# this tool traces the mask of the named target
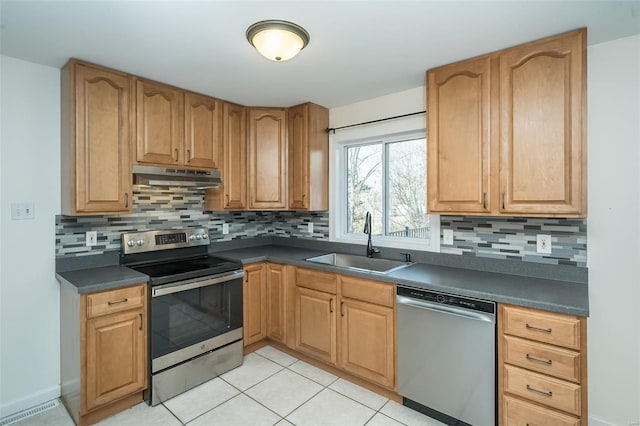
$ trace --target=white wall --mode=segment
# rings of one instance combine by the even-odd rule
[[[640,194],[640,44],[640,35],[588,47],[588,226],[588,251],[590,314],[588,322],[589,386],[589,409],[592,425],[605,424],[627,425],[640,422]]]
[[[59,396],[59,285],[54,276],[55,268],[55,215],[60,213],[60,107],[59,70],[0,55],[1,126],[0,135],[1,228],[0,276],[0,418]],[[35,220],[11,221],[10,204],[16,202],[31,202],[35,204]]]

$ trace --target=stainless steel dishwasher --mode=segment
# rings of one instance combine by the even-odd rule
[[[495,303],[430,291],[397,286],[398,352],[398,392],[403,398],[403,404],[449,425],[495,426],[496,422],[496,310]]]

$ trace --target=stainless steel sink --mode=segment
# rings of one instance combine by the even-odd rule
[[[379,274],[387,274],[393,271],[412,265],[412,262],[406,262],[375,258],[369,258],[364,256],[336,253],[329,253],[329,254],[308,258],[307,261],[331,265],[333,266]]]

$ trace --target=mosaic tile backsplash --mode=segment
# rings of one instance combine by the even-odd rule
[[[134,186],[134,211],[131,215],[79,217],[56,216],[56,257],[92,255],[121,249],[120,234],[124,232],[187,227],[208,227],[211,241],[225,241],[265,236],[272,236],[319,240],[329,240],[329,216],[327,212],[203,212],[204,191],[184,188],[166,188]],[[586,220],[575,219],[525,218],[501,218],[441,216],[441,253],[501,259],[515,259],[530,262],[571,265],[586,268],[587,256],[587,231]],[[552,255],[544,255],[536,253],[536,233],[552,235]],[[85,231],[94,230],[98,232],[98,246],[85,247]],[[446,228],[454,231],[454,245],[442,245],[442,233]],[[229,234],[222,235],[222,226],[225,222],[229,224]],[[314,233],[306,232],[308,222],[314,222]]]
[[[586,267],[587,259],[587,229],[586,220],[580,219],[532,218],[506,218],[441,216],[441,234],[446,229],[452,229],[454,234],[454,245],[444,245],[441,238],[441,253],[468,255],[500,259],[516,259],[530,262],[571,265],[581,267]],[[551,235],[552,249],[552,254],[538,254],[536,248],[536,234],[544,234]]]
[[[228,241],[233,239],[254,238],[262,235],[327,240],[329,233],[328,212],[203,212],[204,191],[186,188],[150,187],[135,185],[133,193],[134,210],[130,215],[78,217],[56,216],[56,257],[102,254],[107,251],[121,251],[120,235],[124,232],[190,227],[208,227],[211,241]],[[85,232],[91,230],[98,231],[98,245],[91,247],[85,247]],[[223,223],[229,223],[229,234],[222,235]],[[314,222],[314,233],[306,232],[308,222]]]

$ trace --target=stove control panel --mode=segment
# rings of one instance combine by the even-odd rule
[[[122,234],[121,238],[123,254],[141,253],[145,252],[205,245],[209,245],[209,237],[207,228],[187,228],[183,229],[176,229],[157,231],[147,231],[128,233]]]

